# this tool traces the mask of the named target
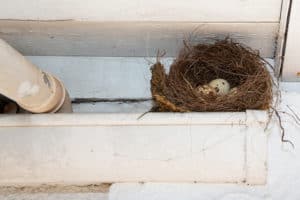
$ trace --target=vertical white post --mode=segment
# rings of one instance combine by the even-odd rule
[[[287,35],[286,46],[283,65],[282,77],[284,81],[300,81],[300,53],[299,55],[300,47],[300,0],[292,0],[291,3],[291,8]]]
[[[280,19],[280,24],[278,33],[277,38],[277,46],[276,50],[275,55],[276,76],[279,76],[281,71],[281,69],[283,62],[283,56],[285,45],[286,37],[286,33],[287,29],[289,12],[290,6],[290,0],[282,0],[281,12]]]

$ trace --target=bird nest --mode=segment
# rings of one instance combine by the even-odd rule
[[[151,90],[155,105],[152,110],[162,112],[177,112],[232,111],[244,111],[248,109],[252,109],[265,110],[270,108],[272,101],[272,80],[270,74],[266,68],[265,63],[258,53],[245,46],[228,39],[216,42],[213,44],[199,44],[194,46],[185,44],[178,56],[174,61],[170,68],[168,75],[163,65],[159,60],[152,66]],[[218,84],[227,86],[220,89]]]

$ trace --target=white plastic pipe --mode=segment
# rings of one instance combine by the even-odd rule
[[[65,100],[66,96],[66,91],[62,83],[57,79],[51,75],[44,72],[30,62],[23,56],[17,51],[7,43],[4,40],[0,39],[0,94],[4,95],[17,103],[24,109],[31,112],[36,113],[55,112],[59,110],[62,106]]]

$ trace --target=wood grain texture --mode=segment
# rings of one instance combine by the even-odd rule
[[[167,56],[176,56],[181,46],[184,39],[188,39],[192,35],[192,42],[212,42],[218,39],[222,39],[228,36],[235,40],[260,51],[263,57],[273,57],[274,54],[279,23],[209,23],[177,22],[76,22],[72,21],[48,22],[26,21],[14,21],[0,20],[0,37],[4,39],[13,46],[26,55],[57,56],[108,56],[125,57],[130,56],[141,57],[156,56],[158,49],[167,51]]]
[[[289,26],[286,44],[286,49],[284,57],[283,70],[283,72],[282,77],[284,81],[300,81],[300,61],[299,57],[300,37],[299,39],[300,33],[300,0],[293,0],[291,11],[290,19],[289,22]]]
[[[0,8],[0,19],[42,20],[61,20],[72,19],[76,20],[115,21],[199,21],[220,22],[229,21],[234,22],[239,21],[248,22],[259,21],[278,22],[280,14],[281,0],[228,0],[224,1],[220,0],[190,0],[186,1],[178,0],[150,0],[112,0],[108,1],[100,0],[32,0],[28,1],[20,0],[10,0],[2,4]]]

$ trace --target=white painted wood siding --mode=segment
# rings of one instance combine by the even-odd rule
[[[0,19],[36,20],[68,20],[117,21],[179,21],[224,22],[256,22],[260,21],[269,22],[278,22],[280,16],[281,0],[208,0],[189,0],[185,1],[181,0],[129,0],[112,0],[108,1],[102,0],[32,0],[28,1],[20,0],[10,0],[2,3],[0,9]]]
[[[113,0],[109,1],[99,0],[32,0],[28,1],[20,0],[11,0],[2,4],[0,8],[0,36],[26,55],[59,56],[155,56],[157,49],[165,49],[169,56],[175,56],[183,41],[188,35],[196,30],[197,40],[199,42],[221,39],[227,36],[260,51],[263,57],[274,57],[275,46],[280,17],[282,0],[190,0],[185,1],[179,0],[129,0]]]
[[[276,37],[278,30],[278,23],[201,23],[179,22],[77,22],[71,21],[55,22],[0,21],[0,37],[4,39],[13,46],[26,55],[61,56],[106,56],[110,57],[115,56],[127,57],[128,56],[143,57],[156,56],[158,50],[166,50],[168,56],[176,56],[178,51],[182,45],[182,41],[192,35],[193,42],[211,42],[229,36],[237,41],[245,44],[260,51],[263,57],[273,57],[276,44]]]
[[[49,57],[31,56],[27,58],[42,69],[53,74],[62,80],[70,94],[71,98],[91,98],[114,99],[140,99],[151,98],[150,85],[151,74],[150,69],[151,65],[155,62],[155,58],[127,57]],[[167,69],[172,62],[173,58],[161,59]],[[272,63],[274,61],[268,60]]]

